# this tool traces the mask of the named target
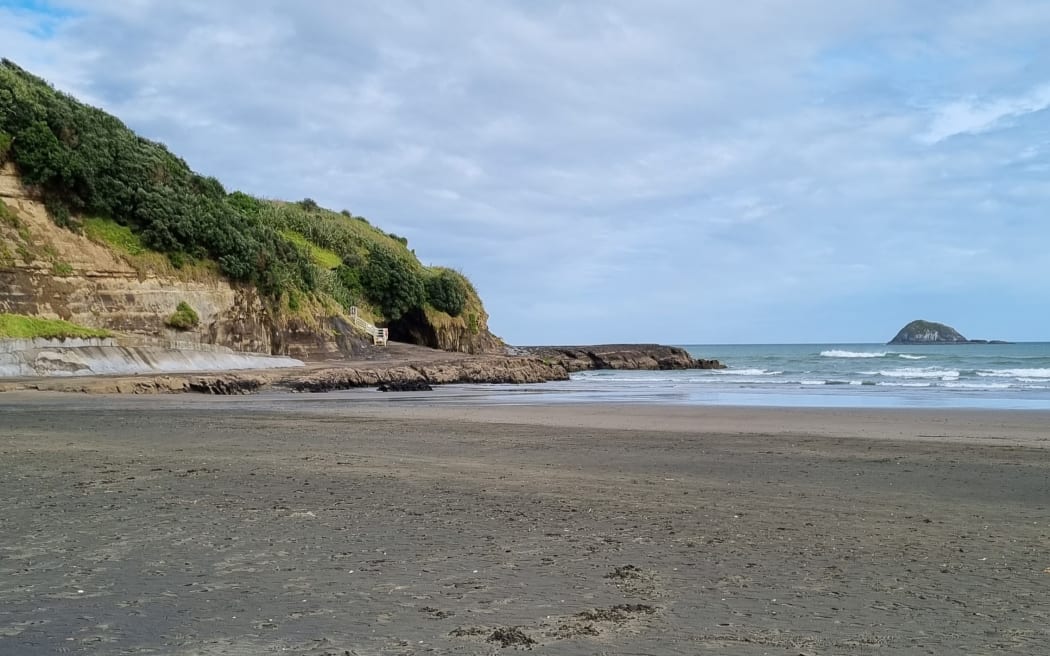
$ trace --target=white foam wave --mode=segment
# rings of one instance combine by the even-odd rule
[[[880,358],[885,357],[889,354],[886,352],[858,352],[842,350],[833,349],[820,352],[821,357],[838,358]]]
[[[913,367],[903,368],[880,371],[876,374],[890,378],[917,379],[929,379],[954,380],[960,378],[960,372],[957,370],[951,370],[934,367],[919,368]]]
[[[949,388],[970,389],[1008,389],[1014,386],[1007,383],[974,383],[952,382],[946,382],[944,386]]]
[[[751,368],[753,369],[730,369],[712,370],[717,373],[723,375],[748,376],[770,376],[781,375],[783,371],[770,371],[763,369]]]
[[[877,386],[898,387],[931,387],[934,383],[926,382],[878,382]]]
[[[1050,368],[1021,368],[1017,369],[985,370],[975,372],[978,376],[989,377],[1003,377],[1028,378],[1044,380],[1050,378]]]
[[[910,360],[921,360],[926,359],[927,356],[921,355],[902,354],[898,354],[899,358]]]

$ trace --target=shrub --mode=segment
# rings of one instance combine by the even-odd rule
[[[178,304],[175,312],[168,318],[166,322],[168,326],[177,330],[184,331],[189,330],[199,325],[199,317],[196,311],[184,301]]]
[[[0,199],[0,221],[17,228],[21,226],[21,223],[13,211],[6,205],[2,199]]]
[[[387,320],[395,321],[411,310],[422,307],[426,297],[425,285],[417,269],[404,257],[400,257],[386,248],[379,248],[369,254],[369,260],[361,273],[361,282],[369,298],[376,302]]]
[[[52,268],[53,274],[58,277],[66,277],[73,274],[73,268],[69,263],[62,261],[57,261],[53,263]]]
[[[455,317],[460,315],[465,308],[467,300],[467,289],[460,275],[448,269],[438,269],[426,279],[426,290],[427,302],[436,309]]]
[[[12,143],[12,137],[5,132],[0,131],[0,164],[3,164],[6,160],[8,154]]]
[[[359,270],[343,265],[335,270],[335,274],[338,281],[341,286],[346,292],[350,298],[356,299],[364,295],[364,288],[361,281],[361,274]]]
[[[64,203],[54,197],[45,199],[45,207],[49,216],[56,225],[76,232],[80,232],[80,225],[72,216],[69,210]]]

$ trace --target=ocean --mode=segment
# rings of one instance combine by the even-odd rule
[[[652,371],[590,371],[573,374],[570,381],[521,386],[512,390],[494,386],[486,392],[491,401],[507,403],[554,402],[598,402],[807,407],[1050,409],[1050,342],[1033,343],[902,346],[867,344],[681,345],[695,357],[718,359],[729,367],[723,370]]]

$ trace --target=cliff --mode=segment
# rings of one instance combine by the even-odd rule
[[[115,117],[77,101],[5,59],[0,64],[0,292],[0,312],[71,320],[81,325],[186,344],[217,345],[243,351],[321,360],[357,355],[370,341],[355,333],[347,319],[351,306],[377,325],[390,327],[391,336],[441,349],[479,353],[503,350],[503,343],[488,331],[485,308],[472,284],[457,270],[423,266],[403,237],[382,231],[361,216],[325,209],[310,199],[293,202],[265,200],[239,192],[228,193],[217,179],[201,176],[162,145],[136,135]],[[199,322],[176,331],[168,320],[181,302],[198,314]]]
[[[174,269],[162,255],[128,256],[77,233],[58,227],[48,216],[45,206],[24,188],[12,163],[0,168],[0,312],[59,319],[190,349],[211,346],[252,353],[289,355],[303,359],[338,357],[353,352],[354,347],[365,348],[366,341],[326,316],[310,322],[295,316],[275,317],[254,286],[230,281],[208,265]],[[165,323],[181,301],[190,305],[200,317],[197,327],[178,331]]]

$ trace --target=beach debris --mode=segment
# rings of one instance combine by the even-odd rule
[[[630,564],[615,567],[613,571],[605,575],[604,578],[611,579],[618,579],[625,580],[642,578],[642,570],[637,566]]]
[[[514,646],[521,647],[530,647],[537,642],[522,631],[520,627],[499,627],[492,632],[487,639],[488,642],[498,643],[503,648]]]
[[[647,604],[619,604],[608,608],[598,609],[594,609],[577,613],[575,617],[592,622],[623,622],[635,615],[642,614],[650,615],[655,613],[656,609],[652,606]]]
[[[444,619],[455,615],[455,612],[450,610],[445,610],[429,606],[425,606],[418,608],[419,612],[429,614],[434,619]]]

